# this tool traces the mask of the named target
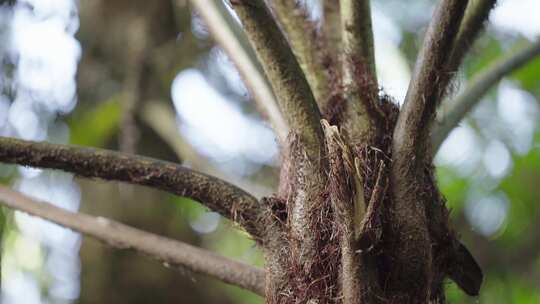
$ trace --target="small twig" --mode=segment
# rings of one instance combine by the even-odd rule
[[[483,71],[474,77],[467,88],[453,100],[449,103],[453,106],[442,119],[440,123],[435,124],[431,137],[433,154],[435,154],[449,134],[475,105],[480,101],[482,96],[494,85],[505,76],[511,73],[533,59],[540,55],[540,39],[535,42],[507,56],[501,58],[493,63]]]
[[[231,26],[226,17],[227,12],[221,1],[205,0],[190,0],[191,4],[195,7],[197,11],[205,21],[213,37],[216,41],[224,50],[237,67],[247,87],[257,103],[259,110],[263,112],[262,115],[267,117],[275,130],[281,142],[284,142],[288,132],[288,126],[281,113],[271,89],[264,76],[257,68],[257,63],[252,60],[241,42],[241,38],[231,28]],[[234,22],[234,19],[229,21]]]
[[[309,158],[313,161],[320,159],[323,139],[322,130],[319,122],[321,117],[312,92],[308,83],[288,43],[263,0],[233,0],[231,4],[242,22],[245,30],[254,48],[266,74],[274,90],[283,115],[288,124],[299,136]]]
[[[257,199],[250,194],[222,180],[189,169],[176,164],[145,157],[126,154],[107,150],[20,140],[11,138],[0,137],[0,162],[10,163],[41,168],[57,169],[77,174],[84,177],[127,182],[132,184],[145,185],[172,193],[177,195],[191,198],[201,203],[207,207],[234,221],[244,228],[257,240],[260,236],[260,230],[257,223],[261,212]]]
[[[344,124],[346,129],[348,129],[354,143],[361,142],[365,142],[366,136],[372,130],[373,120],[377,119],[374,115],[373,111],[370,111],[370,105],[376,102],[378,91],[374,52],[373,30],[372,29],[370,0],[342,0],[340,4],[341,17],[342,59],[343,85],[348,103]]]
[[[482,31],[491,11],[498,0],[470,0],[454,43],[452,55],[448,64],[448,71],[456,71],[463,60],[463,59],[468,52],[473,43]]]
[[[80,213],[70,212],[47,203],[35,200],[3,186],[0,186],[0,204],[50,221],[95,238],[113,247],[124,249],[133,249],[162,262],[165,266],[180,267],[185,267],[193,272],[208,275],[229,284],[235,285],[249,290],[260,295],[264,295],[264,270],[220,256],[214,253],[185,243],[160,236],[141,230],[101,217],[95,217]]]
[[[313,23],[295,0],[276,0],[272,2],[275,13],[286,34],[293,51],[296,56],[316,99],[320,107],[329,95],[329,83],[328,74],[322,66],[323,60],[323,54],[317,41],[317,31]]]

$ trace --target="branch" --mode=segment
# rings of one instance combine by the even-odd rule
[[[411,159],[422,160],[422,156],[425,151],[429,124],[433,119],[437,105],[447,86],[450,79],[450,74],[445,65],[447,61],[448,53],[452,45],[467,4],[467,0],[442,0],[435,11],[424,40],[423,46],[417,59],[414,71],[402,109],[399,116],[393,137],[393,155],[398,161],[402,160],[407,167]]]
[[[432,244],[428,228],[427,208],[434,208],[434,204],[426,202],[426,190],[421,188],[425,180],[425,166],[429,164],[429,160],[425,158],[428,135],[428,129],[434,116],[437,103],[448,83],[450,77],[445,69],[445,64],[467,4],[467,0],[442,0],[436,8],[417,60],[412,79],[393,134],[392,151],[392,160],[390,184],[392,203],[388,212],[389,221],[393,223],[393,228],[388,241],[393,244],[390,258],[399,270],[391,274],[395,286],[388,287],[398,293],[405,292],[424,296],[430,293],[425,287],[432,284],[430,274],[432,265]],[[416,278],[413,283],[411,277]]]
[[[494,85],[505,76],[511,73],[536,57],[540,54],[540,39],[535,42],[515,52],[496,61],[483,71],[474,77],[467,88],[451,102],[452,107],[439,123],[435,125],[431,137],[433,154],[435,154],[449,134],[475,105],[480,101],[482,96]]]
[[[344,0],[340,2],[341,18],[341,29],[343,52],[342,64],[343,76],[343,84],[348,102],[345,127],[353,137],[353,142],[364,141],[366,133],[371,132],[372,120],[376,119],[370,109],[370,104],[375,103],[378,96],[378,88],[375,64],[374,51],[373,34],[371,20],[371,15],[370,0]]]
[[[314,161],[319,159],[323,140],[322,131],[319,121],[321,116],[308,83],[289,45],[263,0],[233,0],[231,4],[242,22],[245,30],[253,46],[277,97],[282,112],[289,126],[293,127],[300,137],[301,142],[305,145],[309,158]]]
[[[319,253],[317,240],[312,233],[317,229],[315,221],[311,220],[316,217],[322,203],[321,199],[326,179],[324,172],[324,138],[320,123],[321,115],[318,108],[308,83],[289,45],[284,36],[263,0],[233,0],[231,4],[242,22],[245,30],[274,89],[283,114],[292,130],[288,139],[282,171],[281,181],[289,184],[292,193],[279,193],[287,198],[287,207],[290,211],[289,219],[291,224],[290,233],[295,241],[292,246],[299,254],[294,257],[308,274],[311,270],[312,260]]]
[[[261,231],[257,224],[260,215],[260,207],[256,198],[244,191],[222,180],[189,169],[176,164],[145,157],[120,153],[107,150],[20,140],[11,138],[0,137],[0,161],[27,166],[62,170],[85,177],[121,181],[141,185],[145,185],[199,201],[207,207],[236,222],[244,228],[256,239],[261,238]]]
[[[242,45],[240,36],[231,29],[231,24],[235,20],[227,20],[228,15],[222,1],[204,0],[189,0],[200,15],[205,21],[213,37],[216,41],[224,50],[237,67],[250,92],[254,98],[258,105],[259,110],[262,112],[263,116],[267,116],[281,142],[283,143],[288,133],[288,127],[278,107],[272,91],[264,77],[257,68],[257,63],[252,60],[246,50]]]
[[[162,262],[166,265],[186,268],[196,273],[208,275],[229,284],[235,285],[249,290],[260,295],[264,295],[264,271],[249,265],[226,258],[209,251],[181,242],[150,233],[101,217],[93,217],[85,214],[70,212],[47,203],[34,200],[4,186],[0,186],[0,204],[50,221],[95,238],[113,247],[124,249],[133,249]]]
[[[344,64],[345,68],[344,73],[346,78],[355,76],[349,67],[351,62],[359,62],[366,66],[366,72],[376,81],[376,75],[373,34],[371,16],[370,0],[342,0],[340,4],[342,24],[341,33],[343,41],[343,45],[345,56]]]
[[[323,54],[318,41],[317,31],[313,22],[309,20],[305,11],[303,11],[298,2],[294,0],[276,0],[272,2],[276,15],[286,34],[293,51],[296,56],[317,101],[320,108],[329,96],[329,82],[328,75],[323,66]]]
[[[456,71],[461,63],[463,59],[468,52],[473,43],[482,31],[489,16],[490,12],[496,4],[497,0],[471,0],[468,5],[461,26],[454,43],[453,52],[450,60],[448,64],[448,71]]]

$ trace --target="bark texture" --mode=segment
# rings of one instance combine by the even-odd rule
[[[177,195],[191,198],[202,203],[211,209],[240,224],[258,240],[260,231],[256,223],[260,214],[257,199],[248,193],[221,180],[189,169],[176,164],[140,156],[134,156],[106,150],[34,142],[8,138],[0,138],[0,161],[28,166],[61,170],[85,177],[119,181],[157,188]]]
[[[270,107],[275,128],[289,130],[286,139],[280,130],[281,160],[280,184],[276,193],[259,201],[246,192],[223,181],[188,169],[179,165],[142,157],[95,149],[0,138],[0,161],[28,166],[65,170],[86,177],[121,181],[148,186],[195,199],[245,228],[264,252],[266,260],[264,286],[261,271],[208,254],[231,270],[208,270],[200,257],[192,257],[196,270],[265,294],[267,303],[352,304],[391,303],[445,303],[444,280],[451,279],[469,295],[477,295],[483,279],[482,271],[470,253],[451,230],[445,199],[438,189],[432,162],[432,128],[436,110],[467,50],[481,30],[495,1],[477,1],[475,6],[466,0],[443,0],[438,3],[418,57],[403,108],[378,88],[374,56],[370,0],[323,1],[325,23],[319,33],[295,1],[273,1],[281,27],[264,0],[231,0],[230,4],[239,17],[273,92],[272,95],[252,61],[245,65],[245,52],[235,60],[245,79],[254,72],[260,77],[250,83],[256,99]],[[74,216],[20,199],[8,206],[45,217],[77,230],[106,239],[121,240],[121,234],[109,235],[105,229],[93,230],[66,219]],[[234,38],[230,31],[219,31],[225,17],[204,11],[203,1],[192,1],[210,24],[212,32]],[[190,247],[174,245],[170,252],[158,252],[149,246],[143,249],[159,257],[161,253],[184,259],[177,251],[200,252]],[[123,231],[135,241],[146,234],[114,223],[115,233]],[[242,44],[215,37],[232,54]],[[523,63],[539,51],[536,46],[518,61]],[[80,215],[75,217],[91,226],[97,220]],[[320,37],[321,43],[312,43],[309,37]],[[307,23],[310,27],[307,36],[302,30]],[[478,95],[488,89],[486,85],[478,90]],[[330,53],[316,49],[323,45]],[[264,92],[255,92],[264,83]]]

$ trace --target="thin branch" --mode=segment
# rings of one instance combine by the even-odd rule
[[[373,35],[371,19],[371,13],[370,0],[343,0],[340,2],[341,20],[341,29],[343,53],[343,57],[341,61],[343,73],[343,84],[348,102],[346,118],[344,119],[345,127],[353,137],[352,139],[354,143],[364,140],[367,133],[371,131],[374,117],[370,110],[370,103],[374,103],[378,93],[378,88],[375,64]]]
[[[450,60],[448,64],[448,70],[453,71],[457,70],[463,59],[468,52],[473,43],[482,31],[488,19],[490,13],[498,0],[471,0],[468,5],[461,26],[454,43],[453,52]]]
[[[487,68],[473,78],[467,88],[453,100],[449,103],[453,106],[442,119],[440,123],[435,124],[431,137],[433,154],[435,154],[449,134],[459,123],[463,119],[467,113],[471,111],[485,93],[500,80],[505,76],[511,73],[533,59],[540,55],[540,39],[535,42],[524,47],[513,53],[503,57],[493,63]]]
[[[124,249],[133,249],[162,262],[165,266],[184,267],[193,272],[208,275],[229,284],[235,285],[249,290],[260,295],[264,295],[264,270],[226,258],[209,251],[181,242],[160,236],[141,230],[101,217],[95,217],[84,214],[71,212],[57,207],[47,203],[38,201],[6,187],[0,185],[0,204],[50,221],[95,238],[113,247]]]
[[[295,0],[274,0],[272,4],[277,17],[286,34],[293,51],[296,56],[320,108],[329,96],[329,82],[328,75],[323,66],[323,53],[318,41],[318,34],[315,25],[308,17],[306,13]]]
[[[230,2],[239,17],[278,99],[278,102],[288,124],[300,137],[301,141],[305,146],[309,158],[314,161],[318,161],[322,148],[323,137],[320,122],[321,116],[308,83],[288,43],[263,0],[235,0]]]
[[[121,99],[122,113],[121,125],[119,137],[119,145],[120,151],[131,154],[135,154],[139,135],[138,129],[135,121],[136,109],[140,103],[141,97],[143,93],[143,89],[141,81],[145,63],[147,58],[147,27],[146,20],[141,17],[133,20],[128,27],[126,53],[127,58],[125,66],[125,76],[123,85],[124,89],[123,96]]]
[[[125,154],[107,150],[20,140],[11,138],[0,137],[0,162],[10,163],[34,167],[56,169],[77,174],[84,177],[127,182],[132,184],[145,185],[172,193],[177,195],[191,198],[203,204],[207,207],[236,222],[244,228],[257,240],[261,235],[257,222],[260,216],[260,207],[256,198],[244,191],[222,180],[189,169],[176,164],[145,157]]]
[[[433,18],[429,26],[423,46],[417,59],[413,75],[393,136],[393,151],[395,158],[404,161],[403,165],[408,166],[412,158],[420,162],[423,158],[421,154],[425,152],[429,124],[434,118],[436,107],[447,86],[451,76],[445,65],[447,61],[448,53],[451,49],[468,0],[442,0],[435,10]]]
[[[277,103],[272,91],[265,78],[260,72],[257,67],[257,63],[253,61],[242,44],[240,36],[231,29],[231,24],[235,20],[227,20],[227,13],[222,1],[204,0],[189,0],[200,15],[205,21],[213,37],[216,41],[224,50],[237,67],[250,92],[257,104],[264,117],[266,115],[274,128],[281,142],[283,143],[288,133],[288,127],[277,105]]]

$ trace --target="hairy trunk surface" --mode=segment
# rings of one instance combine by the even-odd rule
[[[273,197],[262,199],[268,210],[268,231],[263,239],[267,264],[267,303],[444,303],[443,280],[448,277],[452,279],[469,294],[476,294],[482,279],[481,271],[465,248],[461,245],[448,225],[448,214],[443,197],[438,192],[430,159],[425,161],[415,180],[410,183],[411,191],[418,191],[419,207],[405,213],[393,207],[400,197],[393,197],[391,189],[395,184],[390,173],[392,163],[391,146],[392,134],[399,110],[388,98],[384,97],[376,103],[378,115],[382,118],[370,137],[362,139],[361,144],[350,139],[356,136],[340,126],[339,118],[325,117],[336,125],[332,126],[324,120],[326,159],[314,160],[307,158],[303,152],[302,142],[292,133],[284,150],[280,191]],[[323,161],[324,180],[303,174],[314,161]],[[295,214],[299,206],[316,206],[303,222],[306,226],[299,227]],[[417,248],[415,251],[402,250],[402,243],[407,243],[406,248]],[[311,249],[301,245],[308,238]],[[424,214],[414,214],[417,209]]]

